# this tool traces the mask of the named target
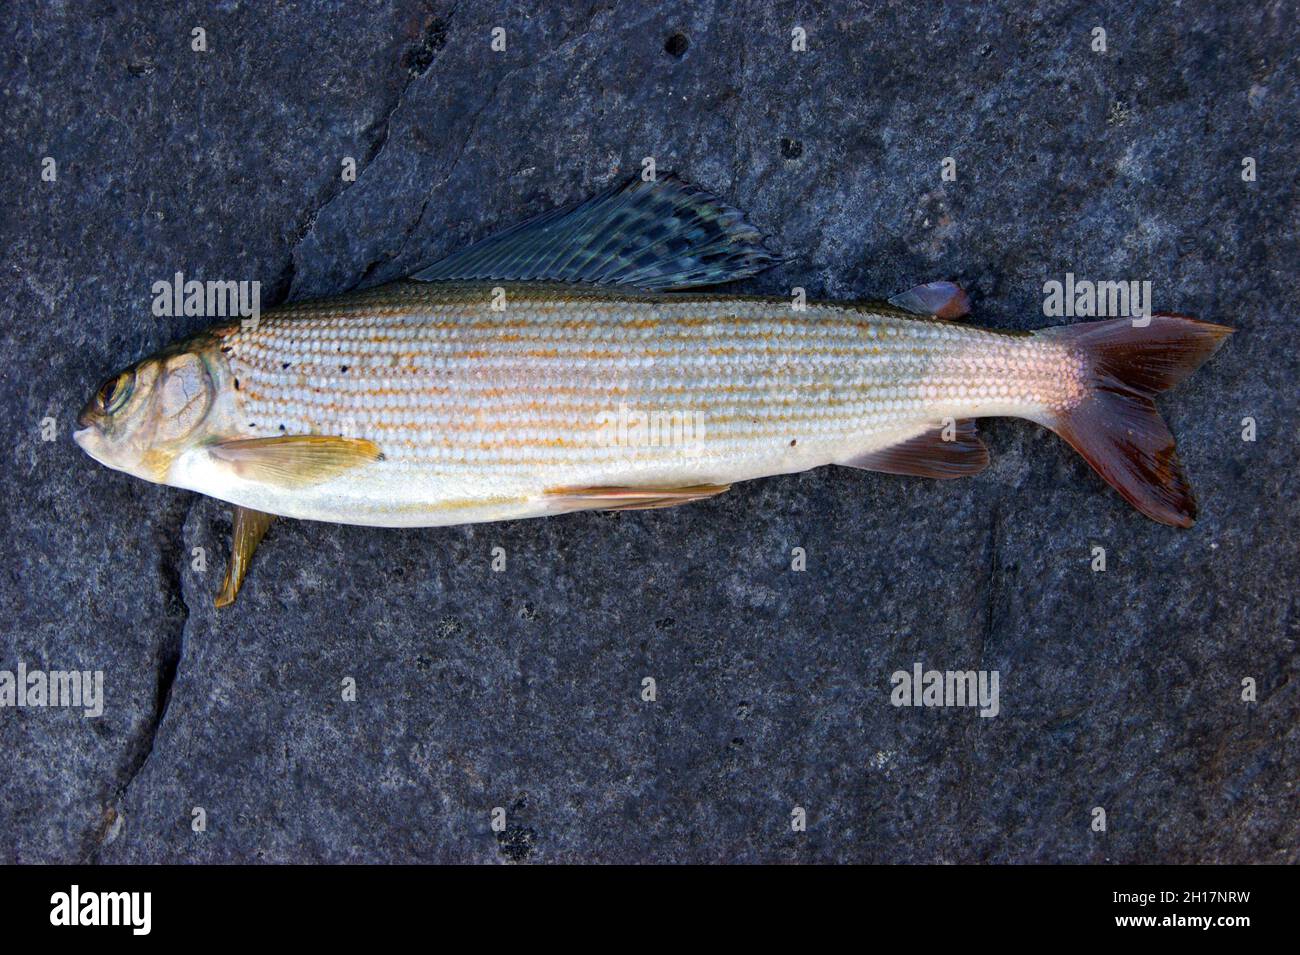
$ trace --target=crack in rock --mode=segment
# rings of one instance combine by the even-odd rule
[[[437,56],[445,46],[450,22],[459,4],[453,5],[445,18],[433,17],[427,22],[418,44],[404,51],[398,62],[408,73],[391,106],[367,132],[374,132],[355,181],[345,186],[331,186],[323,202],[319,202],[296,233],[289,252],[289,259],[277,288],[283,288],[287,297],[293,293],[292,283],[297,274],[298,258],[303,241],[311,234],[321,214],[358,182],[382,157],[389,144],[393,118],[405,103],[410,86],[428,72]],[[356,287],[383,259],[369,264],[352,288]]]
[[[159,729],[167,713],[183,653],[190,612],[183,588],[184,529],[196,501],[196,495],[187,494],[177,520],[166,520],[163,527],[164,542],[160,552],[159,567],[161,588],[168,617],[179,616],[179,625],[160,642],[157,660],[156,686],[151,717],[133,744],[127,748],[133,754],[127,766],[120,774],[124,778],[109,800],[102,819],[92,836],[93,842],[83,862],[94,862],[103,846],[115,839],[124,820],[120,805],[153,753]]]

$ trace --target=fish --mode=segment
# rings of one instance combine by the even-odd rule
[[[1161,524],[1189,528],[1197,513],[1190,484],[1154,398],[1192,373],[1218,349],[1232,329],[1175,313],[1085,322],[1027,332],[980,327],[969,321],[970,299],[955,282],[930,281],[884,301],[820,301],[720,292],[716,287],[757,274],[782,260],[742,212],[697,186],[671,175],[633,179],[464,247],[398,282],[265,310],[257,321],[225,321],[184,339],[104,380],[80,413],[74,439],[94,460],[142,479],[204,494],[234,505],[231,555],[216,604],[234,601],[261,540],[276,517],[372,526],[417,527],[522,519],[592,510],[655,510],[710,499],[745,481],[829,465],[948,480],[978,474],[990,461],[974,421],[991,416],[1023,418],[1056,432],[1138,511]]]

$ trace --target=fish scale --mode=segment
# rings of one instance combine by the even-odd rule
[[[249,436],[273,436],[283,430],[366,438],[380,445],[390,466],[456,467],[467,462],[542,479],[534,465],[565,461],[564,480],[601,478],[601,474],[573,474],[578,463],[629,468],[705,461],[715,468],[707,477],[788,460],[790,441],[832,454],[842,439],[855,439],[854,451],[869,450],[871,435],[998,407],[1000,413],[1031,414],[1068,395],[1071,364],[1065,348],[1028,337],[908,317],[887,306],[811,304],[798,312],[784,299],[676,294],[649,295],[522,284],[399,284],[378,292],[271,312],[252,330],[233,328],[223,346],[240,391]],[[634,412],[699,415],[704,427],[685,444],[610,443],[608,424],[621,402]],[[494,287],[505,290],[503,310],[492,308]]]

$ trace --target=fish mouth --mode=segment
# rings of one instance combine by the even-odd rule
[[[73,432],[72,437],[75,443],[89,456],[98,463],[110,466],[100,454],[95,439],[98,430],[92,426],[87,426]]]

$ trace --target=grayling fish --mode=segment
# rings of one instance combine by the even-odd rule
[[[923,285],[888,302],[792,304],[791,299],[674,291],[748,277],[776,261],[739,211],[671,176],[652,183],[637,179],[468,247],[405,280],[371,290],[271,309],[254,328],[229,321],[183,341],[105,381],[81,414],[75,440],[97,461],[148,480],[205,493],[236,505],[233,554],[218,605],[234,600],[256,545],[274,516],[382,526],[428,526],[545,516],[580,510],[666,507],[721,494],[736,482],[832,464],[940,479],[976,474],[989,462],[972,419],[996,415],[1025,418],[1056,431],[1138,510],[1162,523],[1189,527],[1195,512],[1191,490],[1152,397],[1189,375],[1216,350],[1231,329],[1175,315],[1153,315],[1147,325],[1121,318],[1018,334],[964,324],[966,295],[948,282]]]

